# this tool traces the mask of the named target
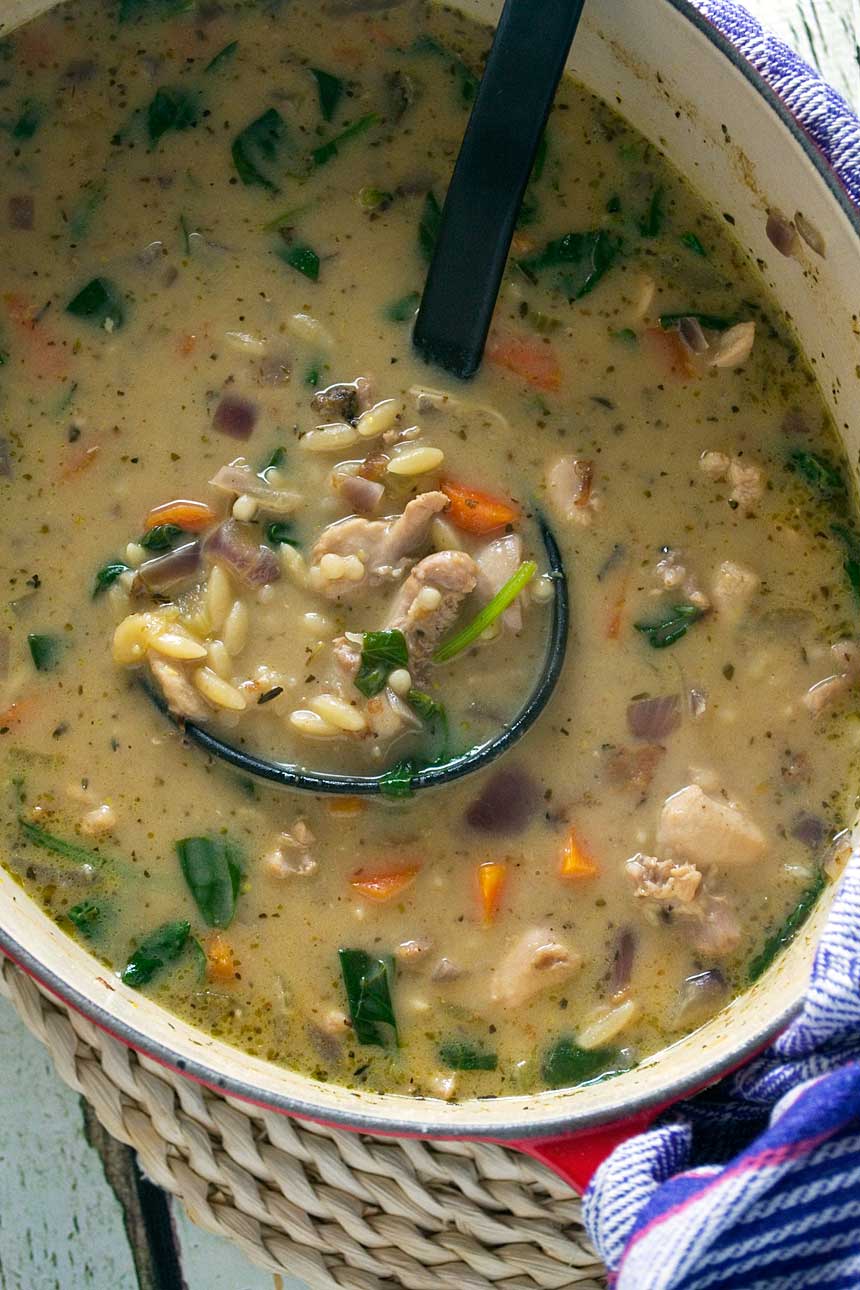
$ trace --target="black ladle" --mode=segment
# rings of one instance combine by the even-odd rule
[[[583,0],[506,0],[444,205],[438,237],[413,334],[414,346],[422,357],[461,378],[473,376],[481,360],[520,205],[583,6]],[[538,518],[554,588],[553,613],[544,665],[537,686],[515,718],[497,736],[440,765],[415,770],[401,792],[447,784],[485,766],[507,751],[534,723],[549,700],[562,671],[568,639],[569,601],[567,581],[559,548],[545,520]],[[202,750],[230,764],[240,772],[284,786],[320,794],[375,795],[389,791],[385,775],[359,776],[314,772],[262,758],[218,738],[204,727],[188,722],[183,724],[186,737]],[[168,708],[160,693],[147,684],[150,697],[167,714]]]
[[[583,8],[583,0],[506,0],[445,200],[437,240],[413,334],[413,344],[422,358],[460,378],[472,377],[480,365],[519,210],[556,91]]]
[[[555,590],[552,618],[544,664],[538,684],[525,705],[499,735],[442,764],[416,770],[403,788],[404,793],[427,787],[446,784],[487,765],[512,746],[535,722],[551,696],[562,670],[567,646],[569,622],[569,601],[567,581],[560,552],[552,532],[540,516],[538,521]],[[384,775],[357,776],[309,771],[257,756],[219,738],[204,726],[182,721],[169,712],[163,696],[153,685],[144,682],[147,692],[158,707],[184,730],[186,737],[202,750],[226,762],[242,773],[288,787],[323,794],[342,794],[354,796],[384,794],[387,789]]]

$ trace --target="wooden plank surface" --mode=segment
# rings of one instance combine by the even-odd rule
[[[235,1247],[194,1227],[180,1209],[140,1177],[130,1151],[110,1141],[74,1095],[55,1077],[48,1055],[29,1035],[6,1001],[0,1000],[0,1077],[4,1094],[0,1102],[0,1290],[303,1290],[301,1281],[274,1278],[254,1268]],[[749,9],[821,71],[850,101],[860,106],[860,0],[746,0]]]

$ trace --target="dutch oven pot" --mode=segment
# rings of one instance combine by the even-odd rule
[[[860,219],[832,170],[768,87],[686,0],[589,0],[570,63],[575,76],[624,115],[674,163],[716,212],[724,213],[742,247],[761,263],[770,289],[795,326],[844,440],[849,462],[857,462],[860,449],[860,327],[857,322]],[[576,1089],[456,1103],[355,1090],[319,1082],[245,1054],[205,1034],[124,985],[56,927],[6,873],[0,869],[0,948],[53,994],[141,1053],[214,1089],[269,1109],[347,1129],[377,1134],[482,1139],[505,1143],[546,1161],[580,1190],[615,1143],[645,1126],[661,1108],[718,1078],[766,1044],[799,1009],[817,937],[828,914],[831,887],[790,947],[757,984],[699,1030],[617,1077]],[[765,237],[766,212],[771,206],[792,214],[799,208],[826,239],[826,257],[807,252],[804,263],[780,255]],[[51,7],[54,0],[1,0],[0,35]],[[494,0],[461,0],[460,8],[477,19],[493,21],[500,7]]]

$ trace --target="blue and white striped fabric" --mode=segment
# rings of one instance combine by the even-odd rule
[[[799,1017],[765,1054],[717,1085],[664,1114],[657,1127],[621,1145],[599,1169],[585,1197],[585,1220],[619,1290],[860,1290],[860,852],[848,866],[816,957],[805,1005]],[[860,122],[838,94],[744,10],[729,0],[692,0],[696,7],[761,74],[832,166],[854,202],[860,204]]]

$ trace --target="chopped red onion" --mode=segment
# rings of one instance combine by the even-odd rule
[[[5,436],[0,436],[0,477],[6,478],[10,478],[13,472],[12,469],[10,445],[8,438]]]
[[[375,510],[385,493],[385,489],[383,484],[365,478],[359,475],[344,475],[340,481],[339,489],[340,493],[347,503],[357,512],[361,514],[370,514]]]
[[[697,319],[691,316],[686,316],[679,321],[678,330],[681,338],[685,345],[695,354],[701,354],[707,351],[710,347],[701,325]]]
[[[272,514],[292,514],[303,501],[302,494],[271,486],[241,460],[221,467],[209,482],[211,486],[222,492],[237,496],[244,495],[253,497],[264,510]]]
[[[9,224],[11,228],[19,230],[32,230],[34,226],[34,198],[30,195],[12,195],[8,200]]]
[[[164,248],[164,243],[160,240],[153,240],[137,254],[136,258],[139,265],[143,268],[150,268],[161,259]]]
[[[828,832],[828,827],[825,821],[819,817],[809,812],[801,811],[794,819],[790,828],[790,835],[813,851],[817,852],[821,846]]]
[[[798,210],[793,218],[798,232],[805,243],[817,254],[822,258],[826,258],[826,244],[823,236],[817,228]]]
[[[609,988],[610,994],[615,994],[625,989],[630,983],[637,944],[636,934],[631,927],[620,928],[616,939],[609,981]]]
[[[768,212],[766,227],[766,233],[769,240],[782,255],[789,257],[794,255],[798,247],[798,240],[797,231],[792,221],[777,209],[773,209]]]
[[[539,792],[537,784],[527,772],[520,768],[506,768],[495,773],[484,786],[480,794],[468,807],[465,818],[470,827],[484,833],[495,834],[513,834],[522,832],[539,806]]]
[[[634,737],[654,743],[659,742],[679,727],[681,720],[679,695],[668,695],[654,698],[636,700],[629,704],[627,710],[627,722],[629,730]]]
[[[192,541],[162,555],[157,556],[142,563],[136,571],[135,586],[138,582],[151,592],[162,592],[194,576],[199,571],[201,560],[201,545],[199,541]]]
[[[230,437],[241,440],[247,440],[254,430],[259,414],[259,410],[256,404],[250,400],[237,394],[228,393],[223,395],[214,413],[213,425],[216,430]]]
[[[246,529],[234,520],[230,519],[222,523],[205,540],[203,550],[209,560],[221,562],[238,578],[249,587],[260,587],[276,581],[281,577],[281,568],[278,559],[269,547],[255,543]]]
[[[725,1002],[727,995],[727,982],[720,969],[709,969],[690,976],[683,982],[680,991],[676,1020],[678,1025],[686,1027],[702,1023],[718,1009]]]
[[[261,385],[275,387],[285,384],[289,381],[291,368],[289,357],[285,352],[266,354],[260,362],[258,370],[258,380]]]

